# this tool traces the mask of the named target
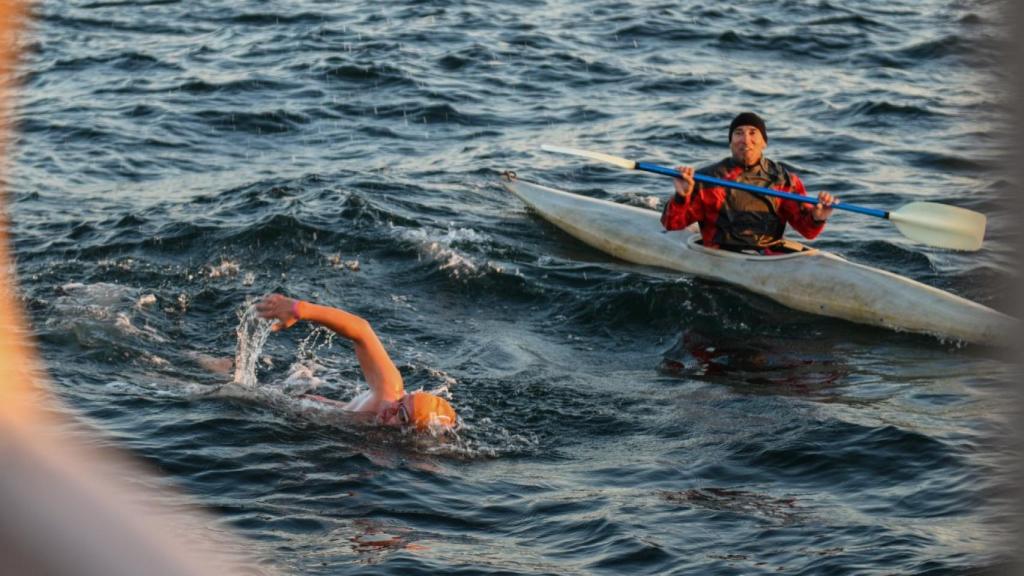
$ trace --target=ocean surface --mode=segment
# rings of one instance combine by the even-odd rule
[[[1006,566],[1014,485],[1009,396],[1020,370],[1000,351],[802,314],[731,286],[615,261],[545,224],[499,186],[501,170],[589,196],[658,210],[673,189],[669,180],[543,153],[540,143],[581,147],[670,165],[711,163],[727,155],[727,124],[739,110],[757,110],[768,120],[769,157],[789,163],[813,192],[824,189],[849,202],[892,210],[914,199],[943,202],[988,214],[988,236],[980,253],[958,253],[912,244],[884,221],[838,212],[814,245],[1010,312],[1017,229],[1008,206],[1009,135],[1002,2],[978,0],[647,2],[553,0],[333,2],[311,0],[226,2],[43,0],[24,44],[7,206],[23,300],[59,398],[115,444],[147,461],[214,515],[210,530],[241,533],[256,572],[311,574],[980,574]],[[364,387],[349,344],[306,325],[272,335],[248,310],[254,299],[273,291],[347,309],[371,320],[411,388],[448,394],[464,423],[455,437],[433,438],[369,428],[295,400],[302,390],[344,400]],[[242,359],[236,373],[206,370],[211,358]]]

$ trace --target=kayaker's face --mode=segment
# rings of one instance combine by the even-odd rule
[[[745,166],[750,166],[758,162],[761,158],[766,143],[760,131],[757,127],[746,125],[735,127],[730,137],[730,147],[733,159],[741,163]]]

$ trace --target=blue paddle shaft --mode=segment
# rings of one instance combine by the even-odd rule
[[[812,204],[818,204],[817,198],[784,192],[762,187],[755,186],[717,178],[697,173],[693,173],[694,180],[701,182],[750,192],[758,194],[777,197]],[[889,218],[889,212],[881,210],[843,203],[836,203],[831,206],[835,208],[887,219]],[[676,169],[645,162],[636,162],[635,169],[679,178],[680,172]]]

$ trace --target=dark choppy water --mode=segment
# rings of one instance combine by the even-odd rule
[[[894,209],[911,198],[942,201],[986,212],[991,220],[985,250],[969,256],[912,245],[883,223],[841,213],[816,245],[1007,310],[1013,224],[1002,209],[1005,118],[999,3],[979,1],[713,2],[273,2],[41,1],[24,71],[10,210],[24,297],[61,397],[194,494],[223,524],[251,538],[256,561],[290,573],[740,574],[943,573],[999,568],[1008,530],[1008,385],[1017,370],[993,352],[797,314],[736,289],[616,263],[540,222],[497,186],[495,174],[504,169],[590,195],[657,207],[671,183],[542,154],[538,143],[572,145],[668,163],[704,163],[724,156],[727,123],[738,109],[758,109],[769,119],[770,155],[791,162],[813,190],[824,188],[860,204]],[[359,385],[350,349],[303,328],[269,338],[254,390],[228,397],[195,357],[234,355],[246,301],[273,290],[346,307],[373,320],[412,388],[447,389],[467,424],[458,439],[438,444],[353,426],[288,401],[297,387],[343,398]],[[695,361],[686,342],[703,342],[725,351],[713,365]]]

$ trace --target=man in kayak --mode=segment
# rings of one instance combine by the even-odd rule
[[[674,179],[675,193],[666,204],[661,219],[662,225],[668,230],[682,229],[694,222],[699,223],[704,246],[739,251],[752,251],[762,254],[782,253],[783,235],[787,223],[808,239],[813,239],[820,233],[833,210],[834,197],[826,192],[820,192],[815,206],[795,201],[759,195],[746,191],[694,182],[692,166],[680,166],[681,177]],[[796,174],[790,172],[780,163],[765,158],[762,153],[768,143],[765,122],[754,112],[742,112],[732,121],[729,128],[730,157],[699,170],[700,174],[802,195],[806,194],[804,186]]]
[[[374,417],[377,422],[390,426],[411,427],[421,431],[432,429],[452,429],[457,423],[456,413],[447,401],[433,394],[421,391],[406,394],[401,375],[368,322],[357,316],[340,309],[317,305],[312,303],[288,298],[279,294],[271,294],[256,304],[257,313],[264,319],[277,319],[274,331],[289,328],[301,319],[324,326],[353,342],[356,356],[370,389],[347,402],[341,402],[314,395],[304,395],[303,398],[337,406],[338,408]]]

